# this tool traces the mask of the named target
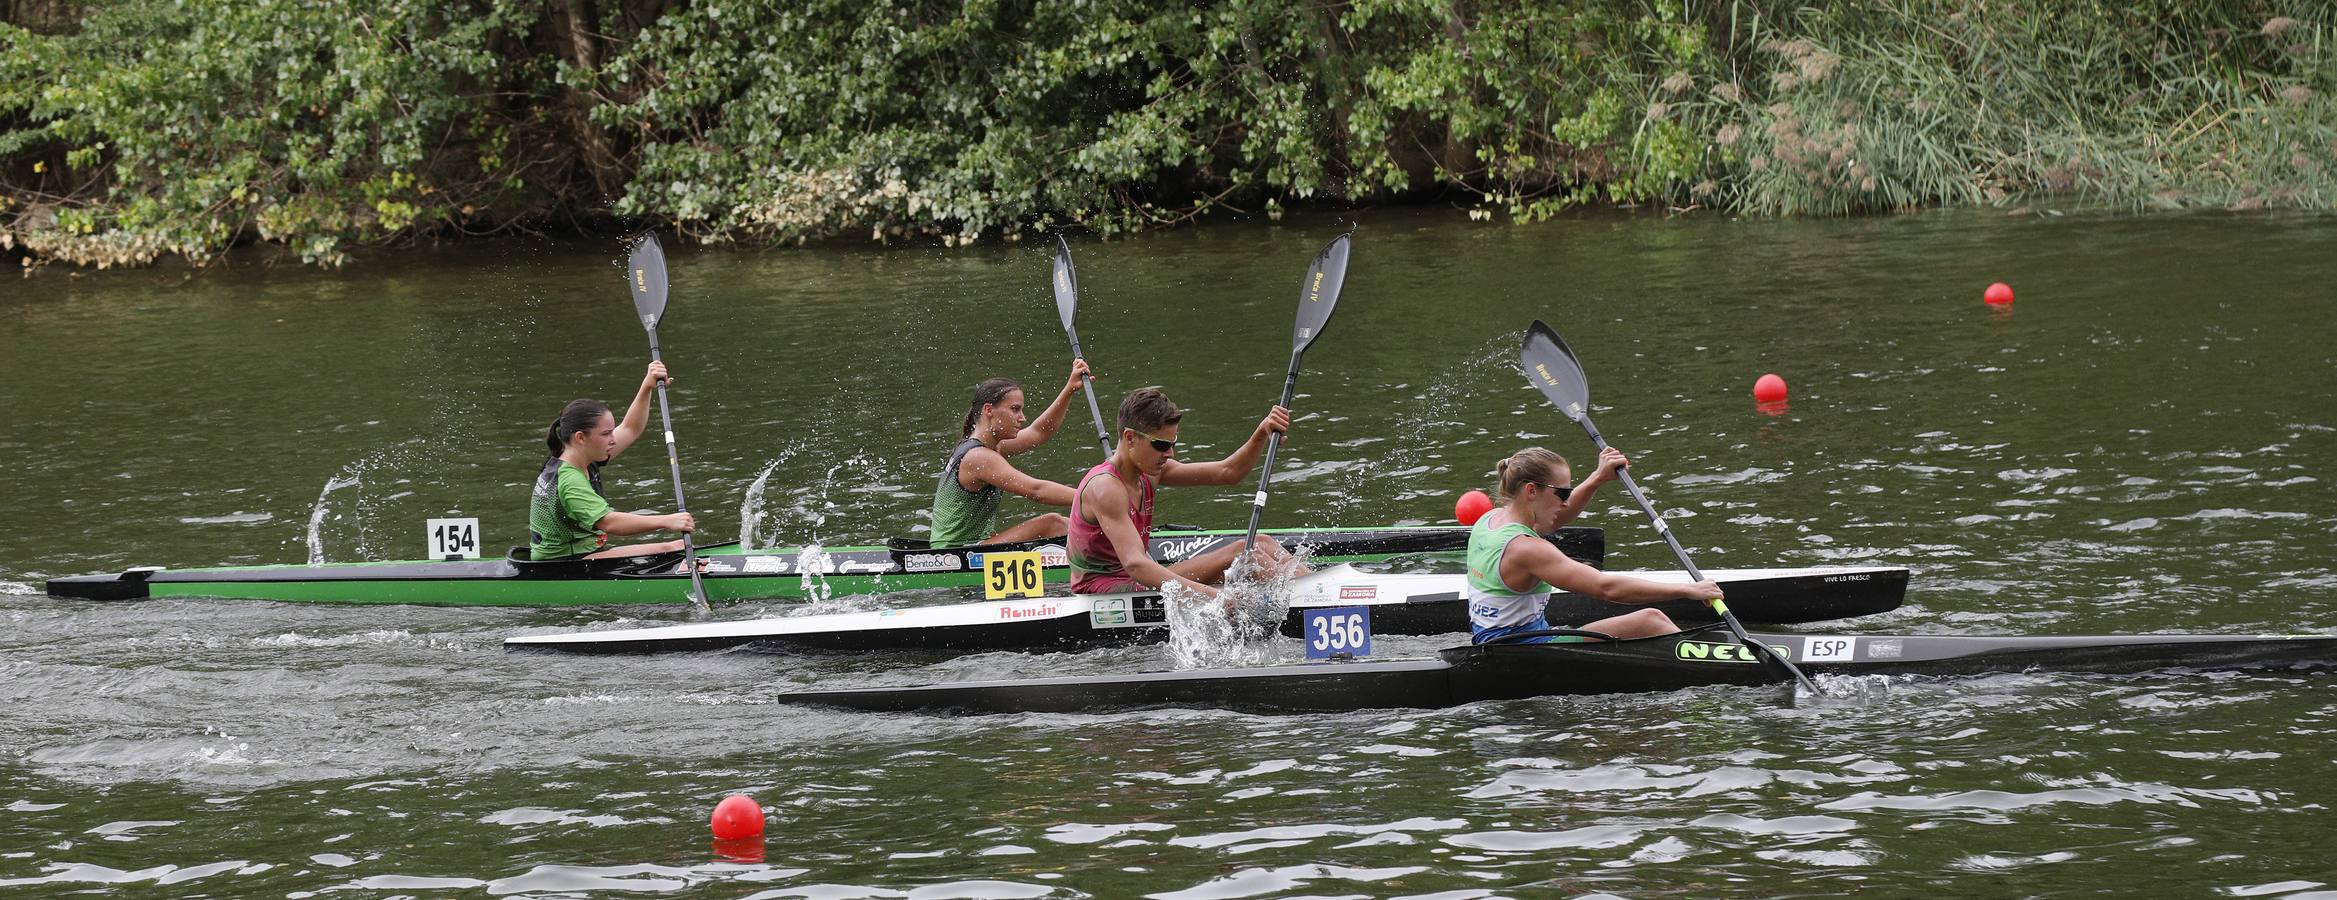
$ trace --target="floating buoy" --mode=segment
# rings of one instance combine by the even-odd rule
[[[1990,285],[1984,292],[1984,302],[1993,306],[2005,306],[2014,303],[2014,292],[2007,283],[1998,282]]]
[[[765,823],[762,809],[756,801],[745,795],[732,795],[724,798],[715,808],[711,818],[711,827],[714,838],[720,841],[729,841],[762,837]]]
[[[1455,519],[1464,525],[1472,525],[1493,508],[1493,503],[1487,494],[1479,490],[1470,490],[1460,496],[1456,502],[1455,511]]]
[[[1753,390],[1753,396],[1757,404],[1771,404],[1782,403],[1787,399],[1788,391],[1786,383],[1782,377],[1774,373],[1761,375],[1756,381]]]

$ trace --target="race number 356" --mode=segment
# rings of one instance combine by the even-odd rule
[[[1306,659],[1318,659],[1341,655],[1352,657],[1368,656],[1372,650],[1368,607],[1342,607],[1340,608],[1307,610],[1303,622]]]
[[[1000,599],[1013,596],[1039,597],[1044,593],[1044,570],[1039,552],[985,553],[983,561],[985,599]]]

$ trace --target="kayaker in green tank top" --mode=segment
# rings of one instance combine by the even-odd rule
[[[1066,535],[1067,521],[1061,513],[1046,513],[994,532],[1001,494],[1012,493],[1049,506],[1070,507],[1073,491],[1069,486],[1027,475],[1008,462],[1008,458],[1040,447],[1060,429],[1071,397],[1089,372],[1084,360],[1075,360],[1067,383],[1035,421],[1026,419],[1024,389],[1010,378],[993,378],[977,386],[963,422],[960,443],[954,448],[938,479],[932,510],[930,543],[935,547],[1014,542]]]
[[[688,513],[645,515],[614,510],[604,498],[598,471],[630,447],[646,429],[650,397],[659,380],[669,379],[664,363],[652,361],[622,424],[618,423],[605,403],[585,398],[570,402],[550,427],[546,439],[549,457],[536,478],[530,501],[531,556],[538,561],[583,555],[594,558],[646,555],[682,550],[681,540],[613,548],[605,546],[609,535],[629,536],[662,530],[694,532],[694,518]]]
[[[1578,485],[1573,484],[1570,467],[1560,454],[1534,446],[1514,454],[1497,464],[1499,490],[1508,503],[1485,514],[1473,525],[1468,546],[1467,594],[1473,643],[1498,642],[1510,635],[1553,628],[1542,614],[1552,587],[1620,605],[1652,604],[1684,597],[1709,601],[1722,595],[1717,583],[1709,580],[1689,584],[1657,582],[1598,570],[1572,559],[1543,536],[1578,516],[1596,490],[1629,462],[1617,449],[1603,450],[1597,471]],[[1681,629],[1659,609],[1645,608],[1571,627],[1625,639],[1674,633]],[[1545,635],[1525,642],[1550,642],[1570,639]]]

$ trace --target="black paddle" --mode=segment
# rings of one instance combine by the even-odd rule
[[[1312,261],[1306,275],[1296,316],[1292,354],[1278,405],[1288,408],[1292,401],[1303,354],[1318,337],[1335,309],[1344,280],[1349,256],[1352,231],[1333,239]],[[1248,525],[1245,552],[1255,551],[1254,544],[1273,473],[1275,456],[1283,435],[1277,432],[1270,437]]]
[[[635,242],[628,255],[628,289],[647,334],[653,361],[662,361],[657,329],[665,310],[668,290],[666,266],[661,246],[651,231]],[[677,449],[667,401],[664,381],[660,380],[656,386],[658,404],[675,492],[677,512],[686,513]],[[691,598],[701,613],[711,612],[695,560],[692,534],[684,533],[685,566],[691,575]]]
[[[1058,233],[1059,251],[1053,262],[1053,287],[1061,323],[1068,337],[1076,359],[1085,359],[1074,324],[1078,302],[1076,279],[1070,249],[1066,240]],[[1083,377],[1083,388],[1097,432],[1098,441],[1107,457],[1112,455],[1114,447],[1101,415],[1092,387],[1092,374]]]
[[[1521,364],[1528,379],[1569,418],[1584,429],[1602,453],[1608,445],[1589,417],[1587,381],[1579,362],[1564,340],[1544,322],[1536,319],[1529,328],[1521,346]],[[1771,660],[1788,672],[1802,688],[1814,694],[1820,693],[1812,681],[1792,663],[1770,647],[1751,638],[1721,598],[1710,603],[1737,639],[1762,657]],[[1706,580],[1635,482],[1627,469],[1617,469],[1624,487],[1653,523],[1655,530],[1664,538],[1692,580]]]

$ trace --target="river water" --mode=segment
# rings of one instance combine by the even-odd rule
[[[251,264],[214,272],[41,272],[0,299],[0,503],[14,522],[0,537],[0,878],[8,893],[219,896],[1288,897],[1955,895],[2337,896],[2329,789],[2337,780],[2337,684],[2328,673],[2108,676],[2041,674],[1890,682],[1876,697],[1795,706],[1774,690],[1717,689],[1292,718],[1185,711],[951,719],[796,709],[768,697],[805,686],[1157,668],[1164,648],[946,659],[733,653],[600,660],[502,652],[501,637],[680,611],[320,607],[194,599],[108,604],[47,599],[42,579],[142,564],[288,563],[420,556],[425,517],[479,516],[492,549],[518,542],[545,423],[571,396],[628,397],[647,354],[606,246],[483,243],[386,256],[339,273]],[[1338,316],[1309,354],[1267,521],[1285,526],[1439,521],[1511,449],[1538,442],[1585,460],[1591,449],[1513,370],[1517,334],[1536,316],[1557,324],[1587,365],[1598,419],[1704,567],[1899,562],[1917,570],[1905,607],[1857,627],[1928,633],[2337,632],[2337,349],[2327,217],[2194,215],[2138,218],[1945,212],[1835,222],[1608,217],[1497,227],[1417,208],[1365,215]],[[1047,289],[1047,247],[1027,242],[970,249],[670,250],[674,289],[664,338],[687,483],[708,535],[782,545],[870,543],[916,526],[974,381],[1004,373],[1052,397],[1068,362]],[[1210,458],[1238,443],[1279,392],[1301,272],[1338,222],[1300,217],[1076,245],[1084,294],[1080,328],[1105,396],[1158,383],[1187,406],[1185,457]],[[1611,568],[1670,568],[1668,553],[1619,490],[1582,521],[1608,528]],[[710,846],[707,813],[733,791],[757,796],[771,821],[760,851]],[[651,448],[613,466],[608,490],[621,508],[670,508],[666,471]],[[1162,520],[1238,526],[1249,488],[1168,491]],[[1023,468],[1068,480],[1095,455],[1081,409]],[[1766,371],[1794,386],[1782,415],[1755,410],[1749,386]],[[1429,651],[1440,640],[1382,638],[1382,655]],[[2019,291],[2009,311],[1979,302],[1997,279]]]

